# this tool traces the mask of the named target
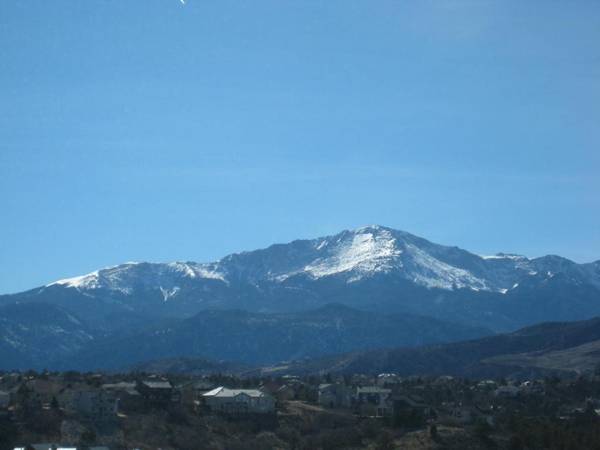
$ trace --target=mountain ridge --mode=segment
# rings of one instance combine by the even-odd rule
[[[402,314],[392,315],[361,311],[337,304],[326,305],[316,310],[293,313],[266,314],[239,310],[207,310],[185,319],[165,319],[156,323],[144,322],[130,329],[106,334],[96,332],[70,313],[55,305],[29,303],[0,307],[0,369],[11,369],[112,370],[125,369],[148,360],[193,357],[215,362],[226,361],[234,366],[268,364],[286,360],[340,353],[359,349],[380,348],[397,345],[410,346],[452,341],[487,335],[492,331],[437,320],[432,318]]]
[[[308,374],[327,373],[350,374],[358,373],[373,374],[394,372],[402,376],[439,375],[464,376],[478,378],[508,376],[516,378],[557,374],[575,376],[585,371],[589,372],[600,366],[600,316],[583,321],[543,323],[521,329],[514,332],[484,337],[465,341],[412,348],[400,348],[380,349],[366,352],[360,351],[283,365],[264,368],[263,372],[274,376],[286,374]]]
[[[292,313],[265,314],[240,310],[208,310],[186,319],[172,321],[168,324],[151,327],[144,331],[93,342],[69,359],[69,364],[63,369],[117,369],[149,360],[182,357],[198,357],[253,366],[321,355],[331,355],[351,350],[384,348],[397,345],[408,346],[446,342],[483,336],[491,334],[490,330],[471,327],[440,321],[432,318],[402,314],[389,315],[362,311],[338,304],[330,304],[315,310]]]
[[[294,276],[305,275],[317,278],[349,272],[353,272],[347,281],[356,281],[360,276],[402,268],[413,276],[413,281],[423,286],[450,289],[465,287],[502,292],[512,288],[510,280],[488,286],[490,282],[456,265],[458,258],[469,258],[470,270],[481,274],[485,265],[494,266],[507,265],[530,273],[537,272],[541,265],[552,268],[556,271],[580,267],[589,268],[588,272],[593,283],[600,287],[600,261],[579,264],[557,255],[549,255],[530,259],[521,255],[500,252],[495,255],[487,256],[478,255],[456,247],[436,244],[407,232],[378,225],[371,225],[319,238],[295,240],[285,244],[274,244],[262,249],[230,254],[214,262],[203,263],[178,261],[165,263],[130,262],[97,270],[88,274],[55,281],[44,286],[63,285],[69,287],[88,289],[108,288],[129,293],[132,287],[118,287],[118,281],[126,283],[128,272],[135,272],[139,268],[149,268],[154,277],[177,275],[188,278],[213,279],[228,283],[228,278],[233,280],[245,277],[254,281],[271,280],[283,281]],[[416,266],[424,267],[439,277],[445,274],[446,278],[436,280],[415,272]],[[274,271],[272,262],[281,262],[283,256],[286,270]],[[176,294],[165,286],[165,299]],[[409,253],[409,267],[401,258],[404,253]],[[254,260],[249,271],[247,262],[249,258]],[[333,246],[333,254],[327,252]]]
[[[552,320],[578,320],[600,314],[600,262],[581,264],[553,255],[530,259],[520,255],[501,253],[491,256],[481,256],[456,247],[436,244],[410,233],[373,225],[313,239],[296,240],[285,244],[275,244],[263,249],[232,254],[211,263],[178,262],[164,263],[128,263],[98,270],[86,275],[59,280],[21,293],[0,296],[0,305],[29,302],[54,304],[74,314],[91,328],[105,334],[136,324],[168,318],[187,318],[208,309],[240,309],[254,312],[281,313],[311,310],[329,303],[342,303],[353,308],[384,313],[402,313],[433,317],[441,320],[488,328],[498,332],[513,330],[533,323]]]

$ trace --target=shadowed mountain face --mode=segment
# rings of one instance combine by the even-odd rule
[[[101,340],[91,344],[67,361],[65,368],[104,369],[123,368],[135,363],[155,359],[189,356],[229,361],[251,365],[263,365],[288,360],[335,354],[358,349],[370,349],[401,345],[412,346],[466,339],[490,334],[489,330],[448,323],[429,318],[404,314],[388,315],[359,311],[340,305],[329,305],[317,310],[298,313],[280,314],[265,314],[240,311],[207,311],[188,319],[172,321],[168,324],[128,336]]]
[[[505,254],[483,257],[458,248],[438,245],[408,233],[379,226],[370,226],[321,238],[274,245],[266,249],[231,255],[213,263],[129,263],[57,282],[19,294],[0,296],[0,304],[36,302],[56,305],[74,314],[90,327],[108,333],[166,318],[185,318],[207,309],[239,309],[255,312],[290,312],[314,309],[330,303],[339,303],[365,310],[416,314],[504,331],[546,320],[578,320],[600,314],[600,263],[578,264],[557,256],[528,259],[522,256]]]
[[[600,318],[595,318],[590,320],[566,323],[547,323],[522,329],[512,333],[497,335],[463,342],[416,348],[383,349],[376,351],[350,353],[333,357],[301,362],[271,369],[272,374],[334,372],[343,373],[371,373],[394,372],[404,376],[415,375],[447,375],[481,377],[516,376],[536,376],[552,373],[575,374],[595,369],[600,362]]]
[[[95,336],[91,330],[72,314],[54,305],[33,303],[11,305],[0,308],[0,368],[7,369],[19,369],[42,368],[51,361],[67,357],[79,351],[94,340]]]
[[[107,335],[95,334],[73,315],[53,305],[36,304],[0,307],[0,369],[68,369],[85,370],[108,369],[126,369],[138,363],[157,359],[190,357],[203,359],[202,364],[196,364],[198,370],[212,368],[226,368],[222,361],[232,361],[231,367],[252,366],[270,364],[285,360],[315,357],[362,349],[383,348],[390,346],[413,346],[472,338],[490,334],[489,330],[448,323],[425,317],[401,314],[387,315],[354,310],[341,305],[331,305],[312,311],[284,314],[266,314],[241,311],[206,311],[187,319],[168,319],[156,324],[148,324],[143,328]]]

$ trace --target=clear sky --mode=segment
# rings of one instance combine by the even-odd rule
[[[233,252],[306,237],[314,237],[373,223],[402,229],[443,244],[456,245],[478,253],[515,252],[533,256],[555,253],[583,262],[600,259],[600,1],[534,0],[407,0],[403,1],[343,0],[188,0],[184,6],[179,0],[1,0],[0,5],[0,293],[14,292],[126,261],[213,260]]]

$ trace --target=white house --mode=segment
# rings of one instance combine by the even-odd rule
[[[254,389],[230,389],[223,387],[218,387],[202,395],[202,399],[204,403],[211,411],[229,414],[246,414],[251,413],[266,414],[274,412],[275,408],[275,402],[273,397],[261,391]]]

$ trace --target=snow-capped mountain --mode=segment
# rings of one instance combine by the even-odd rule
[[[181,289],[180,285],[185,285],[196,279],[212,279],[225,281],[221,274],[210,269],[208,265],[177,262],[161,264],[129,262],[124,264],[95,271],[89,274],[61,280],[51,283],[46,287],[55,286],[61,286],[76,289],[83,292],[105,289],[122,293],[126,295],[132,294],[138,289],[159,289],[165,301],[174,296]]]
[[[553,256],[531,259],[518,255],[501,253],[491,256],[479,256],[457,248],[438,245],[405,232],[375,225],[361,228],[318,239],[298,241],[282,245],[275,245],[263,250],[230,255],[215,263],[176,262],[163,264],[141,263],[132,262],[99,270],[86,275],[61,280],[48,284],[74,288],[83,291],[106,289],[131,294],[137,289],[158,289],[166,300],[177,295],[181,288],[201,280],[217,280],[227,285],[231,281],[239,281],[280,283],[299,277],[315,280],[330,277],[342,278],[348,284],[380,274],[395,274],[422,287],[448,290],[469,289],[504,293],[513,288],[520,280],[539,273],[549,278],[558,273],[568,274],[575,280],[600,287],[600,267],[598,263],[580,265],[561,257]]]
[[[458,248],[435,244],[409,233],[375,225],[356,229],[321,238],[274,245],[265,249],[229,255],[216,262],[208,263],[181,262],[165,263],[127,263],[73,278],[63,279],[21,294],[0,297],[0,304],[21,301],[54,303],[101,327],[116,327],[120,320],[130,324],[131,317],[188,317],[204,309],[241,309],[260,312],[283,312],[305,310],[336,302],[365,309],[423,314],[501,330],[529,324],[539,320],[581,318],[600,313],[600,263],[578,264],[555,255],[532,259],[512,254],[480,256]]]
[[[107,290],[129,295],[141,290],[156,290],[165,301],[176,298],[183,290],[192,288],[209,280],[227,285],[241,282],[275,284],[291,283],[298,280],[311,281],[332,278],[351,284],[380,275],[395,275],[417,286],[446,290],[465,289],[503,293],[515,288],[525,279],[538,275],[544,278],[550,278],[557,274],[567,275],[576,283],[588,283],[600,288],[600,267],[598,263],[580,265],[555,255],[531,260],[521,255],[501,254],[490,256],[479,256],[457,248],[438,245],[405,232],[379,226],[369,226],[318,239],[295,241],[288,244],[272,246],[266,249],[230,255],[215,263],[176,262],[163,264],[141,263],[127,263],[81,276],[57,281],[46,286],[62,286],[88,293],[99,290]]]

